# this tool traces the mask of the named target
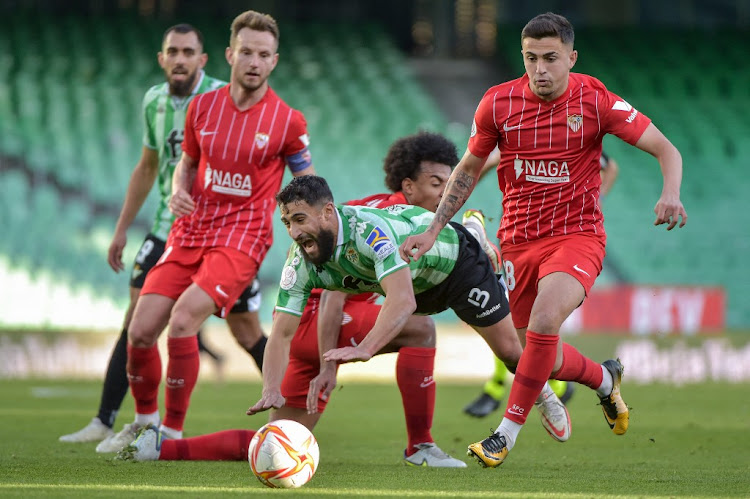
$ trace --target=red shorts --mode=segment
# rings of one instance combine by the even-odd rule
[[[155,293],[177,300],[190,284],[195,283],[212,298],[219,310],[216,315],[224,318],[240,296],[257,275],[258,263],[247,255],[235,249],[226,247],[183,247],[171,245],[167,247],[157,263],[148,274],[140,293],[142,295]]]
[[[310,299],[307,305],[300,324],[291,342],[289,363],[282,382],[281,389],[282,394],[286,399],[286,406],[305,409],[310,381],[320,373],[320,357],[317,338],[317,326],[319,299]],[[381,307],[372,301],[363,301],[348,299],[345,303],[341,330],[337,347],[354,346],[360,343],[373,327],[380,311]],[[318,401],[318,412],[322,413],[328,403],[319,396]]]
[[[587,296],[602,268],[602,263],[605,253],[605,242],[603,238],[585,234],[550,237],[516,245],[508,245],[502,248],[502,253],[509,292],[511,314],[515,328],[524,328],[528,326],[531,310],[537,295],[537,284],[540,279],[554,272],[564,272],[576,278],[583,286]]]

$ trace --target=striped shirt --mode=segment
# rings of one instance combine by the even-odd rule
[[[174,217],[167,207],[168,200],[171,195],[172,177],[176,166],[182,154],[181,144],[184,136],[185,117],[189,102],[198,94],[216,89],[227,84],[223,81],[213,78],[200,71],[198,76],[199,80],[192,94],[186,97],[173,96],[169,92],[169,84],[165,82],[151,87],[144,96],[142,107],[143,129],[143,146],[156,151],[158,155],[158,174],[157,181],[159,192],[159,201],[151,233],[158,238],[165,242],[174,221]]]
[[[191,214],[177,219],[169,238],[174,245],[192,247],[210,247],[221,246],[234,248],[248,255],[260,264],[272,243],[272,218],[276,203],[274,197],[280,188],[286,163],[293,172],[301,171],[312,165],[308,147],[309,141],[304,117],[300,111],[290,108],[270,87],[259,102],[243,112],[238,110],[231,97],[228,85],[217,90],[200,95],[191,102],[187,113],[183,151],[192,158],[198,160],[198,169],[191,193],[197,207]]]
[[[337,240],[331,260],[318,266],[305,261],[297,244],[292,244],[286,264],[282,272],[276,310],[300,316],[312,290],[318,288],[355,293],[373,292],[385,295],[380,283],[387,276],[404,267],[410,267],[414,293],[418,294],[434,287],[444,281],[453,270],[459,253],[459,240],[455,229],[449,225],[442,229],[433,247],[416,262],[407,263],[399,256],[398,247],[410,234],[425,231],[434,217],[434,213],[421,208],[407,205],[395,205],[383,210],[359,206],[337,206],[339,224]]]
[[[546,102],[538,98],[528,87],[528,75],[490,88],[485,94],[476,111],[468,148],[474,156],[487,157],[497,144],[501,153],[501,160],[497,170],[500,189],[503,193],[503,214],[498,234],[501,245],[518,244],[541,238],[583,232],[593,234],[605,239],[603,216],[599,204],[600,162],[603,135],[610,133],[631,144],[635,144],[649,125],[651,120],[609,90],[599,80],[586,75],[571,72],[567,91],[554,101]]]
[[[408,204],[403,192],[399,191],[394,193],[387,193],[375,194],[359,200],[350,200],[344,204],[351,206],[364,206],[372,208],[383,208],[398,204]],[[349,298],[350,300],[365,301],[377,299],[377,295],[373,293],[362,293]],[[310,299],[319,298],[322,290],[318,289],[314,289],[310,295]]]

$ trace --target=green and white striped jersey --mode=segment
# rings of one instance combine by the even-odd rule
[[[195,95],[216,89],[226,85],[224,81],[211,77],[200,71],[198,84],[192,95],[185,97],[170,96],[168,83],[166,82],[151,87],[146,93],[143,100],[142,111],[144,126],[143,145],[158,152],[159,162],[158,173],[159,203],[151,232],[160,239],[166,240],[171,227],[174,221],[174,217],[168,209],[167,205],[171,192],[171,185],[173,173],[182,153],[181,145],[184,137],[185,117],[189,103]]]
[[[282,272],[276,310],[300,316],[312,289],[319,288],[355,293],[372,292],[384,294],[380,282],[386,276],[408,265],[399,255],[398,248],[405,238],[415,233],[424,231],[432,221],[434,213],[415,206],[397,205],[382,209],[346,205],[337,207],[339,226],[337,241],[333,257],[327,263],[317,266],[304,260],[299,246],[294,242],[290,249],[288,259]],[[440,233],[433,247],[417,261],[409,264],[415,294],[419,294],[443,282],[453,270],[459,253],[459,240],[455,229],[448,224]]]

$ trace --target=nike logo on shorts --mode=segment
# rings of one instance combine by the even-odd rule
[[[589,273],[577,266],[579,265],[576,264],[573,266],[574,270],[575,270],[588,276],[589,277],[591,277]]]
[[[217,293],[224,297],[224,298],[228,298],[228,294],[222,289],[221,285],[216,285],[215,289]]]

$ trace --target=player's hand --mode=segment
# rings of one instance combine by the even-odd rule
[[[247,415],[253,415],[273,408],[278,409],[285,405],[285,399],[280,392],[266,392],[264,391],[260,400],[254,405],[249,408],[246,412]]]
[[[125,233],[118,233],[116,232],[109,247],[107,261],[111,268],[117,273],[125,269],[122,260],[122,254],[127,242],[127,238]]]
[[[416,262],[421,256],[432,248],[436,239],[428,231],[423,233],[407,237],[401,245],[399,249],[400,257],[406,262],[410,262],[412,259]]]
[[[360,346],[355,347],[344,347],[330,350],[324,353],[323,360],[326,362],[334,362],[341,363],[363,361],[368,361],[373,355]]]
[[[180,189],[173,193],[170,198],[168,206],[170,211],[178,218],[192,213],[195,208],[195,204],[189,193]]]
[[[668,195],[662,194],[660,198],[657,202],[654,211],[656,215],[655,226],[664,224],[668,224],[667,231],[672,230],[678,223],[681,229],[687,222],[688,216],[678,196]]]
[[[337,384],[336,379],[336,371],[335,366],[326,365],[322,367],[319,375],[312,379],[310,383],[307,398],[307,410],[308,414],[316,414],[318,411],[318,396],[327,401]]]

